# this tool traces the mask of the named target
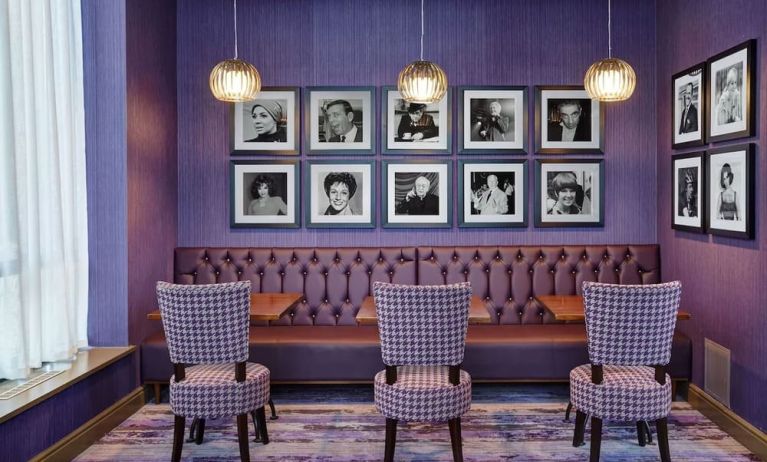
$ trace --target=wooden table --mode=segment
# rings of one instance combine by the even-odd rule
[[[483,299],[477,296],[472,296],[469,312],[469,324],[488,324],[492,321],[490,315],[486,308],[486,305]],[[362,325],[373,325],[377,324],[377,317],[374,300],[374,296],[367,296],[364,300],[356,316],[358,323]]]
[[[250,321],[273,321],[277,320],[304,299],[302,293],[251,293],[250,304]],[[159,310],[155,310],[147,314],[147,319],[152,320],[161,320],[161,315]]]
[[[585,318],[583,301],[583,297],[579,295],[542,295],[535,297],[542,305],[554,315],[554,319],[558,321],[571,322],[584,322]],[[677,320],[689,320],[691,317],[690,313],[679,310],[677,313]]]

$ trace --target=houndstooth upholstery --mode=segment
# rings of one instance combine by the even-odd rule
[[[244,382],[235,382],[235,366],[231,364],[210,364],[193,366],[186,368],[186,378],[178,383],[173,375],[170,380],[170,405],[174,414],[187,417],[212,418],[245,414],[264,406],[269,401],[270,393],[270,371],[261,364],[247,363],[246,368],[246,377]]]
[[[591,382],[591,365],[581,365],[570,372],[570,400],[575,407],[588,415],[608,420],[621,421],[656,420],[669,414],[672,401],[670,376],[666,375],[665,384],[661,385],[654,379],[654,368],[645,366],[603,366],[604,380],[600,386]]]
[[[378,411],[387,418],[408,421],[441,422],[461,416],[470,409],[471,399],[471,379],[468,373],[462,370],[459,377],[459,385],[450,384],[448,378],[448,367],[442,366],[400,366],[398,370],[397,381],[391,385],[386,384],[385,370],[380,372],[375,376],[374,384],[375,404]]]
[[[423,285],[419,286],[407,285],[400,285],[376,282],[373,287],[381,344],[383,363],[389,365],[457,365],[463,361],[471,292],[471,284],[464,283],[436,286]]]
[[[162,320],[167,339],[171,363],[204,364],[247,361],[248,356],[248,340],[250,297],[250,281],[220,284],[194,285],[178,285],[160,281],[156,287]]]
[[[617,285],[588,282],[583,282],[583,289],[589,358],[592,364],[635,365],[666,365],[670,361],[672,341],[681,294],[681,283],[677,281],[668,283],[652,285]]]

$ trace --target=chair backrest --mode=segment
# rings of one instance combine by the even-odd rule
[[[374,297],[376,306],[383,361],[385,365],[459,365],[463,360],[471,293],[471,283],[464,283],[445,285],[403,285],[375,282],[373,288]]]
[[[583,293],[589,358],[591,363],[597,365],[665,365],[670,362],[671,348],[681,294],[681,282],[675,281],[667,283],[648,285],[619,285],[590,282],[583,282]]]
[[[242,362],[248,359],[248,343],[250,300],[250,281],[230,283],[201,285],[178,285],[160,281],[156,286],[156,291],[170,355],[171,362],[185,364],[203,364]]]

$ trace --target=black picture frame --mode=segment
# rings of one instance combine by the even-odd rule
[[[577,153],[604,154],[604,108],[602,103],[595,99],[591,99],[582,85],[540,85],[535,87],[535,145],[537,154],[556,154]],[[560,115],[555,104],[569,100],[577,100],[580,107],[580,114],[575,130],[575,137],[588,138],[588,140],[582,140],[564,141],[552,139],[558,136],[561,138],[563,129],[559,128],[558,135],[554,129],[562,126],[554,120]],[[588,99],[589,104],[588,109],[584,109]]]
[[[699,233],[706,233],[707,191],[708,178],[706,174],[706,155],[704,151],[673,155],[671,161],[671,227],[678,230]]]
[[[304,88],[304,120],[303,124],[304,136],[304,152],[309,155],[371,155],[375,154],[377,144],[376,139],[376,121],[377,111],[376,102],[377,98],[375,86],[313,86]],[[332,125],[327,116],[325,111],[331,112],[330,108],[324,107],[327,103],[339,100],[346,101],[350,105],[353,113],[352,128],[359,137],[355,136],[353,140],[346,142],[334,141],[339,135],[324,132],[332,129]],[[343,108],[343,105],[333,105],[337,108]]]
[[[679,72],[673,75],[671,84],[672,90],[671,96],[672,104],[671,110],[672,148],[677,149],[703,145],[705,141],[708,114],[706,102],[707,98],[705,94],[708,90],[706,75],[706,63],[702,62],[696,65]],[[690,107],[686,110],[685,94],[690,94]]]
[[[304,169],[303,189],[306,202],[304,206],[304,223],[307,228],[376,228],[376,183],[377,179],[376,160],[352,160],[342,159],[326,160],[307,160]],[[323,209],[328,210],[332,207],[330,197],[333,193],[332,186],[329,192],[325,193],[324,186],[324,181],[330,174],[342,172],[352,176],[346,183],[354,182],[354,192],[343,208],[341,213],[330,215],[322,212]],[[347,192],[349,192],[349,185],[345,185]],[[318,194],[321,189],[322,195]]]
[[[232,156],[273,155],[298,155],[300,150],[301,93],[299,87],[263,87],[255,100],[248,102],[239,102],[231,105],[230,116],[230,151]],[[256,106],[266,107],[261,113],[275,120],[276,115],[279,119],[276,123],[278,132],[276,136],[265,135],[269,141],[259,142],[252,116],[252,109]],[[284,134],[285,141],[274,138],[280,138],[280,134]]]
[[[458,166],[458,217],[459,227],[479,228],[514,227],[528,227],[527,207],[528,199],[528,163],[526,159],[492,160],[488,159],[472,160],[460,160]],[[501,199],[501,210],[492,204],[494,193],[487,189],[474,189],[477,184],[489,185],[491,175],[496,177],[494,186],[504,195],[497,194]],[[491,210],[488,215],[481,212],[487,210],[488,204]],[[485,206],[481,205],[484,198]]]
[[[535,226],[543,228],[552,227],[604,227],[604,159],[588,159],[578,158],[570,159],[559,159],[537,159],[535,166],[535,187],[534,194],[535,212]],[[550,210],[559,202],[554,198],[555,190],[549,191],[555,180],[559,185],[566,184],[573,184],[574,188],[567,188],[572,196],[570,208],[579,212],[573,213],[558,213]],[[582,203],[577,203],[580,194]],[[588,214],[583,213],[588,207]],[[553,176],[550,182],[548,176]]]
[[[458,154],[526,154],[528,150],[528,86],[462,86],[457,90],[458,122]],[[491,105],[497,104],[501,110],[499,115],[493,115]]]
[[[382,121],[381,142],[383,154],[407,155],[443,155],[452,153],[452,89],[448,88],[447,93],[439,102],[426,105],[422,117],[438,118],[433,124],[438,130],[438,135],[421,140],[414,141],[399,137],[398,129],[403,117],[410,117],[407,111],[410,106],[418,103],[406,103],[399,93],[396,86],[383,86],[381,90],[381,105],[382,109],[381,116]]]
[[[755,147],[754,143],[748,143],[712,149],[707,152],[706,161],[708,196],[707,230],[709,234],[749,240],[754,238],[756,217],[755,208]],[[728,173],[730,187],[734,192],[734,201],[725,201],[722,179]],[[724,210],[724,202],[735,203],[735,209],[729,206]]]
[[[708,78],[707,95],[708,120],[707,129],[707,141],[710,143],[752,136],[755,132],[756,46],[756,40],[750,39],[710,58],[707,61],[707,74]],[[734,93],[724,88],[729,80],[731,70],[734,74],[735,86],[738,92],[736,96],[727,98],[727,95],[734,95]]]
[[[300,192],[300,165],[298,160],[278,159],[274,160],[230,160],[230,227],[235,228],[299,228],[301,219],[300,208],[301,201]],[[257,203],[252,192],[254,184],[260,175],[266,177],[265,182],[271,182],[273,190],[269,191],[269,198],[279,197],[284,207],[284,215],[278,201],[264,201]],[[263,206],[264,213],[254,213],[255,207]],[[278,213],[269,213],[276,209]]]
[[[382,182],[381,186],[382,224],[383,228],[452,228],[453,191],[452,170],[452,160],[420,159],[384,160],[382,165],[381,174]],[[408,212],[401,212],[399,207],[409,192],[416,193],[416,186],[422,176],[428,180],[427,190],[428,194],[436,195],[438,199],[437,213],[421,214],[412,214]],[[433,200],[424,197],[420,204],[434,210]]]

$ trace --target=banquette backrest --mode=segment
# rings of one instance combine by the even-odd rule
[[[537,295],[559,294],[579,294],[582,281],[628,284],[647,284],[660,282],[659,249],[657,245],[595,245],[591,246],[445,246],[358,248],[219,248],[193,247],[177,248],[175,252],[174,282],[181,284],[204,284],[250,280],[253,292],[298,292],[304,294],[304,298],[289,315],[271,324],[316,325],[356,325],[355,316],[364,298],[372,293],[373,282],[379,281],[403,284],[442,284],[468,281],[472,283],[473,294],[484,299],[495,323],[504,324],[538,324],[556,322],[533,298]]]

